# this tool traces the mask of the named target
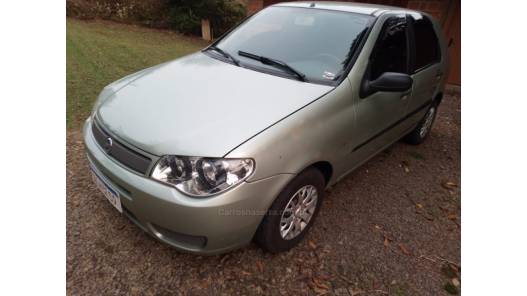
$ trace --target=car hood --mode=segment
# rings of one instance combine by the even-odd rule
[[[97,107],[97,118],[106,129],[128,143],[151,154],[158,155],[172,154],[194,156],[221,157],[248,139],[295,111],[330,91],[333,87],[302,82],[271,75],[247,69],[214,59],[200,52],[143,71],[136,75],[131,75],[126,84],[121,79],[116,87],[106,89],[113,89]]]

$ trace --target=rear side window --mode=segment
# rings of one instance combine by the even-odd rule
[[[382,74],[386,72],[390,72],[407,73],[408,58],[407,49],[407,26],[405,17],[394,17],[387,20],[383,27],[383,29],[375,46],[375,48],[370,58],[371,66],[370,71],[370,81],[377,79]]]
[[[419,18],[414,18],[413,26],[415,38],[415,59],[414,68],[416,71],[435,63],[439,62],[441,58],[440,49],[437,37],[432,23],[428,18],[422,16]]]

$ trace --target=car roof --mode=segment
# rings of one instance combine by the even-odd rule
[[[279,3],[272,6],[298,7],[309,8],[323,9],[356,13],[362,14],[366,14],[374,16],[378,16],[386,12],[418,12],[399,7],[371,4],[348,2],[319,1],[318,1],[304,1],[300,2],[289,2]]]

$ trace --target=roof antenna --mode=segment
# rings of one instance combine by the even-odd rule
[[[315,3],[313,3],[315,2],[311,3],[309,7],[311,8],[315,7]]]

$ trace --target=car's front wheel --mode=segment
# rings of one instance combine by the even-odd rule
[[[312,225],[321,205],[324,194],[325,180],[320,171],[315,168],[309,168],[293,179],[282,191],[269,209],[258,230],[255,237],[256,242],[263,248],[270,252],[275,253],[289,250],[300,242]]]

